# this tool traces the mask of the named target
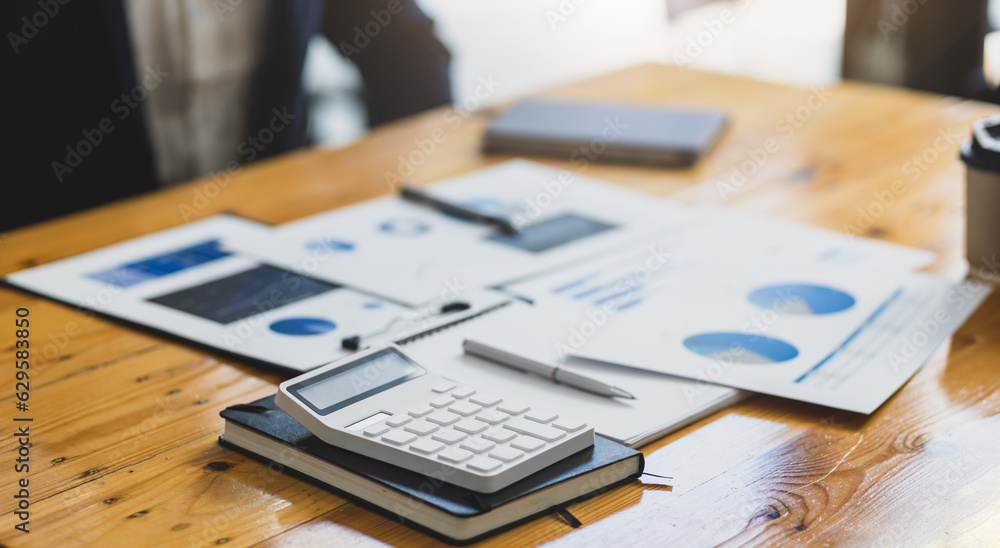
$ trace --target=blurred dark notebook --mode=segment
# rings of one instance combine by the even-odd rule
[[[689,109],[646,105],[634,105],[533,99],[520,102],[497,116],[491,121],[486,131],[483,148],[486,153],[556,156],[575,163],[594,162],[624,162],[676,167],[690,166],[717,141],[726,124],[726,115],[723,111]]]
[[[272,396],[249,404],[230,407],[220,413],[227,423],[220,444],[245,453],[261,461],[282,465],[288,472],[398,519],[405,523],[450,543],[467,544],[602,492],[638,477],[642,473],[644,461],[641,453],[601,437],[596,436],[595,445],[495,493],[480,494],[329,445],[314,436],[296,421],[276,407]]]

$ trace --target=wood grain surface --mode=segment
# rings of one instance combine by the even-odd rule
[[[557,517],[545,517],[482,542],[488,546],[710,546],[776,545],[847,546],[1000,546],[1000,297],[993,296],[897,395],[870,417],[759,395],[644,447],[650,471],[673,476],[672,486],[629,484],[569,508],[585,525],[574,530]],[[13,496],[17,491],[14,381],[9,362],[0,387],[0,447],[1,543],[6,546],[210,546],[436,546],[440,543],[397,522],[219,446],[222,408],[271,394],[282,377],[94,317],[81,311],[5,288],[0,290],[0,349],[13,356],[15,308],[29,307],[32,326],[30,534],[14,530]],[[956,155],[974,119],[1000,113],[996,106],[851,82],[822,89],[805,89],[658,65],[646,65],[547,91],[546,96],[726,108],[733,121],[717,147],[692,169],[674,170],[540,160],[545,163],[690,204],[712,203],[932,250],[939,256],[930,271],[962,274],[964,171]],[[0,275],[226,211],[275,224],[389,193],[388,172],[426,183],[507,159],[478,154],[479,141],[490,112],[440,109],[381,128],[347,149],[301,152],[6,234],[0,238]],[[433,153],[421,154],[418,140],[439,136]]]

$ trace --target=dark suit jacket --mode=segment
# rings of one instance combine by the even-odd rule
[[[1,231],[145,192],[158,187],[151,144],[141,100],[143,75],[135,72],[126,15],[120,0],[4,0],[0,5],[0,24],[8,43],[2,49],[4,142],[0,170],[6,192],[4,213],[0,218]],[[321,31],[359,68],[363,77],[370,124],[375,125],[451,101],[448,73],[449,53],[433,34],[433,23],[409,0],[271,0],[264,41],[267,46],[255,80],[246,119],[247,129],[267,127],[275,109],[291,111],[296,117],[256,157],[267,157],[302,146],[306,134],[305,97],[300,83],[308,40]],[[376,20],[377,35],[365,42],[365,25]]]

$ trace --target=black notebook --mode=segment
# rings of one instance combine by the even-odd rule
[[[643,472],[643,456],[639,452],[598,436],[593,447],[577,453],[496,493],[482,494],[442,482],[442,478],[429,477],[381,462],[328,444],[320,440],[276,406],[272,396],[249,404],[230,407],[220,413],[227,423],[220,443],[263,461],[283,466],[286,471],[388,515],[447,542],[458,544],[470,543],[602,492],[638,477]]]

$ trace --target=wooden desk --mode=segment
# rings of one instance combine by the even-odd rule
[[[536,545],[553,539],[567,546],[775,544],[779,539],[816,545],[989,545],[1000,537],[1000,298],[993,296],[915,378],[870,418],[761,395],[645,447],[651,469],[674,476],[673,490],[630,484],[569,509],[586,524],[575,531],[551,516],[485,541],[490,546]],[[4,545],[228,545],[429,546],[439,543],[382,516],[218,446],[221,408],[272,394],[281,378],[5,288],[0,291],[3,354],[13,355],[15,308],[30,307],[34,358],[31,383],[31,534],[17,532],[10,512],[17,444],[11,428],[15,408],[13,371],[8,360],[2,391],[3,518],[0,539]],[[997,107],[868,85],[849,84],[813,91],[733,77],[648,65],[550,91],[551,96],[726,107],[734,123],[718,147],[694,169],[682,171],[591,165],[584,173],[689,203],[713,203],[842,230],[856,225],[866,235],[937,252],[936,272],[960,268],[963,216],[963,170],[957,159],[958,146],[974,119],[998,113]],[[474,113],[455,128],[439,110],[378,130],[358,144],[342,150],[304,152],[244,169],[223,186],[209,179],[10,233],[0,244],[0,274],[43,263],[182,223],[194,207],[198,218],[227,210],[275,224],[387,193],[384,175],[440,128],[444,138],[411,174],[416,181],[432,181],[501,160],[476,153],[487,113]],[[719,185],[741,167],[752,176],[724,197]],[[874,207],[888,192],[893,204]],[[569,162],[546,162],[576,172]],[[858,214],[872,207],[874,220]],[[905,190],[893,194],[897,179]]]

